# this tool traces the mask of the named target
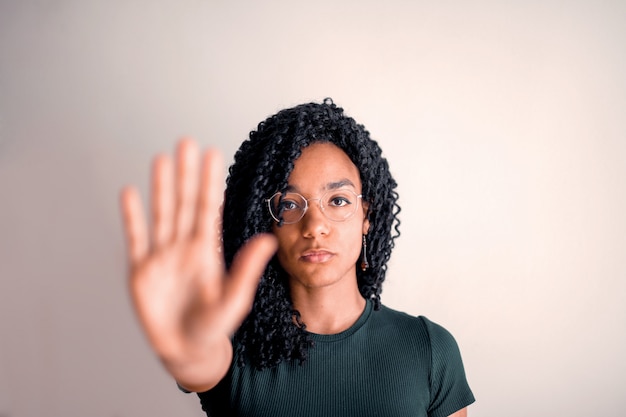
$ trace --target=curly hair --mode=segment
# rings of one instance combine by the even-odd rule
[[[230,266],[237,251],[254,234],[272,231],[273,222],[264,200],[276,192],[286,190],[288,178],[304,148],[314,143],[329,142],[341,148],[360,171],[363,199],[369,203],[368,214],[370,225],[367,237],[369,267],[365,272],[357,266],[357,283],[363,298],[372,300],[375,309],[379,309],[382,287],[395,238],[399,236],[399,211],[397,185],[390,172],[388,164],[377,142],[371,138],[368,131],[327,98],[322,104],[310,103],[283,110],[261,122],[236,153],[226,181],[223,226],[224,253],[226,265]],[[299,314],[292,303],[286,274],[275,257],[269,263],[261,279],[251,311],[235,335],[235,343],[240,367],[247,361],[258,369],[272,368],[284,361],[304,362],[313,343]]]

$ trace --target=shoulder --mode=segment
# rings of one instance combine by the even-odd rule
[[[433,337],[437,339],[441,338],[441,333],[450,335],[445,329],[422,316],[416,316],[381,305],[380,309],[372,312],[371,325],[374,331],[381,337],[393,339],[397,337],[417,347],[421,350],[430,350],[431,340]]]
[[[380,310],[376,311],[374,316],[378,324],[391,325],[403,328],[403,330],[411,330],[419,332],[430,338],[433,337],[437,339],[441,338],[445,339],[453,336],[442,326],[430,320],[424,316],[414,316],[407,313],[390,308],[382,304]]]
[[[453,336],[447,329],[424,316],[412,316],[383,306],[380,311],[382,322],[393,322],[409,335],[411,344],[418,347],[418,351],[422,353],[422,358],[427,362],[429,387],[430,403],[428,411],[428,416],[439,417],[448,416],[474,402],[474,396],[468,384],[460,351],[457,342]]]
[[[424,324],[422,322],[422,316],[414,316],[407,313],[390,308],[382,304],[378,311],[375,311],[375,315],[380,320],[378,321],[393,323],[403,326],[419,327],[424,328]]]
[[[423,316],[418,316],[417,318],[423,325],[428,334],[429,339],[434,350],[445,350],[449,349],[458,350],[458,346],[456,341],[452,334],[447,329]]]
[[[413,316],[403,312],[392,309],[384,305],[381,305],[380,309],[372,312],[372,321],[374,326],[379,330],[391,332],[399,332],[405,335],[422,336],[426,336],[426,327],[419,317]]]
[[[380,310],[373,312],[373,320],[379,331],[391,336],[396,333],[402,336],[403,339],[410,339],[412,342],[429,351],[433,362],[444,361],[451,356],[457,356],[460,354],[456,340],[453,336],[446,328],[424,316],[414,316],[382,305]]]

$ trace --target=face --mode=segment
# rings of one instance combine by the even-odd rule
[[[320,209],[318,198],[330,190],[335,195],[334,191],[351,190],[357,195],[361,194],[361,183],[358,169],[340,148],[330,143],[317,143],[306,147],[296,161],[288,180],[288,191],[298,193],[308,199],[308,208],[301,220],[294,224],[274,225],[273,231],[279,241],[278,260],[289,276],[291,286],[298,285],[308,288],[326,287],[341,282],[346,282],[350,285],[356,285],[356,265],[360,255],[363,234],[367,234],[369,223],[366,217],[367,204],[359,198],[348,201],[341,199],[326,200],[337,207],[347,204],[358,205],[355,214],[343,221],[329,220]]]

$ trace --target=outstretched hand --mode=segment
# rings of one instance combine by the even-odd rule
[[[276,239],[270,234],[259,235],[251,239],[238,252],[229,271],[224,270],[221,237],[221,205],[223,194],[221,156],[216,150],[209,150],[202,153],[195,142],[185,139],[178,144],[175,161],[168,155],[157,156],[153,162],[151,202],[152,222],[148,222],[138,191],[133,187],[126,187],[121,193],[121,206],[128,249],[130,294],[140,322],[153,348],[176,379],[190,387],[196,386],[209,387],[217,383],[230,364],[232,353],[229,339],[239,326],[251,308],[260,276],[277,247]]]

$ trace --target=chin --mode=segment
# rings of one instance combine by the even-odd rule
[[[300,271],[290,276],[295,277],[291,281],[309,289],[322,288],[332,286],[341,282],[351,276],[354,276],[354,281],[356,284],[356,270],[353,271],[352,274],[348,273],[340,275],[336,273],[337,268],[318,268],[314,271]]]

